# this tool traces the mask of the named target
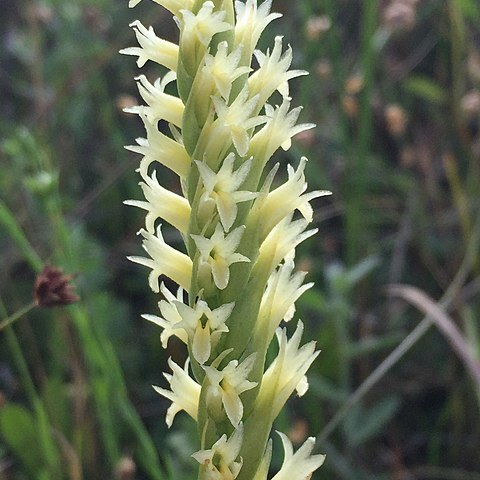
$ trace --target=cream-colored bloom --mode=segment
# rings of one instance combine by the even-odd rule
[[[206,0],[196,15],[192,11],[185,9],[181,10],[182,18],[182,46],[193,45],[198,41],[204,46],[208,46],[211,40],[214,35],[231,29],[233,27],[228,23],[223,21],[225,17],[225,11],[220,11],[214,12],[215,7],[213,1]]]
[[[203,58],[214,35],[232,29],[232,25],[224,21],[225,17],[225,11],[214,11],[215,7],[213,2],[209,0],[204,2],[197,14],[185,9],[180,10],[181,15],[180,26],[181,33],[180,40],[181,59],[189,75],[193,77],[196,75],[198,67],[203,60]]]
[[[214,234],[209,238],[199,235],[191,235],[200,253],[200,264],[199,268],[209,268],[213,277],[216,287],[222,290],[227,287],[230,277],[230,266],[234,263],[251,261],[247,257],[235,252],[239,244],[245,227],[243,226],[238,227],[225,236],[225,234],[219,222],[215,230]]]
[[[207,389],[207,405],[211,414],[216,416],[221,417],[222,405],[228,418],[234,427],[238,427],[243,415],[243,405],[240,398],[240,394],[255,387],[257,382],[248,381],[247,378],[254,365],[256,352],[245,359],[240,365],[238,360],[231,360],[223,370],[218,370],[213,361],[212,366],[203,366],[209,381],[209,385]]]
[[[273,93],[277,89],[283,97],[288,98],[289,94],[289,90],[288,81],[299,76],[306,75],[309,73],[301,70],[288,70],[292,61],[292,51],[290,46],[282,56],[282,37],[278,35],[275,39],[275,44],[271,53],[268,49],[266,54],[258,50],[255,51],[255,56],[260,66],[248,79],[248,86],[251,97],[258,94],[260,97],[259,103],[263,105]]]
[[[207,125],[207,130],[213,121],[212,96],[220,96],[228,103],[231,90],[235,80],[249,72],[250,68],[243,66],[239,66],[241,55],[241,49],[239,46],[229,53],[229,47],[228,42],[224,41],[219,43],[214,55],[211,53],[206,53],[203,63],[203,67],[199,68],[195,77],[187,102],[187,107],[194,115],[194,120],[189,118],[183,128],[189,128],[198,129],[198,133]],[[193,125],[189,124],[189,119]]]
[[[178,412],[183,410],[195,420],[197,419],[198,406],[199,402],[201,386],[190,377],[188,373],[189,360],[187,360],[183,369],[169,358],[168,362],[171,369],[172,369],[173,375],[165,373],[163,374],[169,383],[171,391],[156,386],[152,387],[161,395],[172,401],[172,404],[167,411],[166,420],[168,427],[171,427],[174,417]]]
[[[155,35],[153,27],[145,28],[140,21],[137,20],[129,25],[134,29],[140,47],[131,47],[120,50],[120,53],[129,55],[138,56],[137,63],[138,67],[141,67],[149,60],[153,61],[168,68],[169,70],[176,71],[177,67],[179,46],[174,43],[161,39]]]
[[[322,465],[325,459],[325,455],[318,454],[314,455],[310,455],[315,445],[315,437],[309,437],[299,449],[294,454],[292,444],[286,435],[280,432],[277,432],[282,441],[284,449],[284,460],[280,471],[271,480],[308,480],[311,478],[311,474]]]
[[[287,168],[288,172],[288,180],[277,188],[269,193],[265,196],[260,196],[253,210],[259,209],[257,214],[262,220],[262,231],[261,238],[264,238],[272,229],[277,224],[296,209],[299,211],[308,222],[312,222],[313,211],[309,202],[313,199],[321,196],[330,195],[331,192],[323,190],[304,193],[307,188],[307,184],[305,180],[304,171],[307,159],[303,156],[296,171],[289,164]]]
[[[229,106],[221,97],[212,97],[217,117],[208,131],[209,141],[205,150],[208,156],[214,154],[214,159],[224,155],[225,151],[229,149],[232,143],[240,157],[244,157],[248,151],[250,138],[249,131],[255,127],[267,121],[267,117],[263,116],[253,115],[258,105],[258,96],[249,98],[248,89],[244,88]]]
[[[303,396],[308,386],[304,378],[306,372],[320,352],[315,350],[315,342],[310,342],[299,348],[301,338],[303,331],[303,323],[298,320],[297,328],[289,341],[287,338],[286,329],[277,329],[276,334],[279,345],[279,353],[275,359],[264,374],[260,389],[259,399],[267,405],[271,412],[272,418],[276,417],[294,390]]]
[[[260,246],[258,259],[256,263],[263,269],[267,269],[271,272],[297,245],[316,233],[318,229],[314,229],[306,231],[305,230],[309,223],[308,221],[301,219],[292,221],[292,215],[289,215],[276,225],[271,231]]]
[[[177,78],[175,72],[169,72],[161,79],[157,79],[153,85],[148,80],[144,75],[136,77],[139,93],[148,106],[137,106],[126,108],[125,111],[129,113],[144,114],[150,123],[154,124],[160,120],[165,120],[173,124],[178,127],[181,127],[184,108],[183,102],[178,97],[165,93],[165,87]]]
[[[281,147],[285,150],[289,149],[291,145],[291,138],[295,135],[303,131],[313,128],[315,124],[303,124],[295,125],[301,110],[300,106],[289,111],[290,103],[290,99],[284,97],[282,105],[274,109],[270,105],[266,104],[266,112],[268,119],[266,123],[252,138],[250,142],[250,146],[247,154],[256,158],[264,165],[278,148]]]
[[[235,4],[236,15],[235,36],[235,44],[242,45],[244,58],[250,58],[257,44],[261,34],[267,25],[275,19],[282,16],[278,13],[270,13],[271,4],[271,0],[264,1],[258,8],[257,4],[257,0],[246,0],[246,2],[236,1]]]
[[[146,228],[148,232],[154,233],[156,220],[160,218],[166,221],[179,230],[183,234],[187,233],[191,210],[189,203],[185,198],[166,189],[160,185],[154,172],[151,177],[147,176],[144,178],[145,182],[139,182],[147,201],[128,200],[123,203],[134,206],[147,210],[146,221]]]
[[[144,238],[142,246],[151,258],[133,256],[127,257],[130,260],[153,269],[149,276],[149,284],[151,289],[158,294],[159,286],[158,279],[160,275],[165,275],[173,280],[181,286],[188,292],[190,287],[192,272],[192,261],[188,256],[176,250],[172,247],[165,243],[159,226],[157,230],[157,236],[142,229],[139,232]]]
[[[312,287],[313,283],[303,284],[306,272],[293,272],[294,268],[293,250],[292,255],[288,255],[284,262],[271,275],[261,301],[256,327],[260,330],[261,334],[270,339],[282,320],[288,322],[293,317],[295,310],[295,302],[304,292]]]
[[[183,303],[183,298],[184,292],[182,287],[179,287],[177,291],[177,296],[173,295],[162,282],[160,286],[160,290],[164,296],[166,300],[161,300],[158,305],[161,313],[163,317],[147,314],[142,315],[143,318],[156,324],[163,328],[163,330],[160,337],[163,348],[167,348],[168,339],[172,336],[176,336],[186,344],[188,340],[187,332],[182,328],[178,328],[183,319],[178,311],[177,306],[179,303]]]
[[[225,323],[232,311],[234,306],[234,302],[222,305],[212,311],[204,300],[199,300],[194,308],[178,302],[176,306],[182,320],[177,326],[184,329],[186,331],[191,343],[192,353],[197,362],[202,365],[210,358],[212,348],[216,346],[221,335],[229,331]]]
[[[200,200],[200,202],[208,203],[210,201],[214,202],[225,232],[229,231],[235,220],[237,215],[237,203],[252,200],[257,195],[254,192],[240,191],[238,189],[246,179],[251,167],[252,159],[247,160],[234,172],[233,170],[235,158],[234,154],[230,153],[225,159],[220,169],[217,173],[211,170],[205,162],[196,161],[198,169],[204,185],[205,191]]]
[[[241,469],[243,462],[241,458],[237,460],[239,455],[243,437],[243,426],[241,423],[227,440],[227,434],[222,435],[220,439],[213,445],[211,449],[201,450],[191,456],[202,465],[204,475],[201,477],[207,480],[234,480],[238,475]]]
[[[241,47],[236,47],[231,53],[227,53],[229,49],[228,44],[225,40],[219,44],[215,55],[207,54],[205,58],[205,64],[202,70],[202,74],[211,80],[218,91],[225,101],[228,101],[233,82],[239,77],[249,72],[251,69],[245,66],[239,66],[241,55]]]
[[[161,335],[162,346],[166,349],[168,340],[172,335],[176,336],[186,343],[190,340],[192,347],[192,353],[197,362],[203,364],[209,359],[211,351],[218,341],[222,333],[228,332],[228,328],[225,323],[234,307],[234,303],[225,304],[212,311],[204,301],[199,300],[194,309],[183,303],[183,289],[179,287],[176,298],[162,283],[160,288],[166,299],[159,302],[159,308],[164,318],[147,314],[142,317],[160,326],[164,329]]]
[[[136,141],[138,145],[124,147],[127,149],[143,156],[138,170],[143,178],[147,178],[149,166],[155,161],[160,163],[168,168],[182,178],[186,177],[190,169],[191,159],[182,144],[160,132],[155,124],[150,122],[142,112],[138,112],[144,123],[147,135],[146,139],[137,137]]]

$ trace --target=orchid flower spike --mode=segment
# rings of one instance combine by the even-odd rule
[[[138,67],[150,66],[149,74],[136,77],[141,104],[125,110],[139,116],[147,133],[126,149],[140,155],[138,168],[141,199],[125,201],[146,214],[140,233],[145,256],[133,255],[128,259],[149,269],[148,284],[158,299],[158,312],[142,316],[160,328],[160,346],[168,349],[176,340],[189,356],[183,368],[169,359],[170,373],[163,374],[170,387],[156,386],[154,390],[171,402],[165,418],[169,428],[178,412],[185,411],[197,425],[199,448],[192,456],[199,464],[198,480],[269,480],[272,441],[269,437],[274,421],[292,394],[304,395],[308,390],[307,371],[318,355],[314,340],[301,345],[303,325],[300,321],[290,337],[281,322],[294,323],[296,301],[314,284],[305,281],[307,273],[295,271],[295,248],[318,231],[308,227],[313,220],[313,200],[331,194],[327,190],[309,191],[305,173],[307,161],[304,157],[286,167],[286,182],[274,184],[280,165],[266,167],[278,149],[288,150],[295,135],[315,126],[298,122],[302,107],[294,106],[292,82],[307,72],[292,68],[293,50],[280,35],[265,52],[258,48],[260,37],[271,22],[282,16],[271,11],[273,0],[152,0],[171,13],[179,31],[178,42],[163,40],[153,29],[137,20],[131,23],[138,45],[123,49],[121,53],[135,57]],[[270,480],[307,479],[323,463],[324,456],[312,453],[315,439],[309,438],[295,453],[287,437],[279,433],[286,453],[281,470]],[[275,336],[278,343],[278,354],[271,362],[266,350]],[[135,7],[141,0],[129,0],[129,7]]]

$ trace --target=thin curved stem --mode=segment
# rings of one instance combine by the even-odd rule
[[[31,303],[23,307],[8,317],[4,319],[0,322],[0,331],[1,331],[16,321],[29,312],[36,306],[36,302],[31,302]]]

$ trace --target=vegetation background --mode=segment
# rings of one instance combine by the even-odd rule
[[[293,103],[305,105],[301,121],[314,121],[319,127],[296,137],[293,148],[276,156],[279,163],[297,162],[302,154],[310,159],[306,170],[310,188],[331,189],[335,195],[317,201],[314,222],[321,230],[298,251],[297,263],[316,284],[297,304],[297,314],[306,324],[306,338],[316,338],[322,354],[311,369],[309,394],[293,401],[277,423],[298,444],[309,435],[319,436],[317,450],[328,454],[325,465],[314,475],[315,479],[390,479],[475,480],[480,478],[480,259],[480,5],[477,0],[275,0],[273,10],[283,13],[263,37],[262,46],[272,45],[274,35],[282,35],[293,46],[295,67],[311,71],[310,76],[293,81]],[[169,402],[154,393],[151,384],[166,385],[161,373],[170,355],[181,363],[183,351],[173,342],[165,352],[160,348],[158,328],[139,318],[142,313],[155,312],[157,299],[147,288],[145,270],[126,261],[125,256],[140,252],[140,240],[134,235],[143,222],[141,211],[122,205],[123,200],[140,198],[136,169],[139,159],[122,148],[144,134],[137,118],[123,113],[122,108],[137,103],[135,59],[117,54],[120,49],[136,44],[129,23],[137,18],[165,38],[175,38],[176,30],[168,12],[152,2],[142,2],[134,11],[128,9],[126,0],[0,0],[0,321],[31,304],[35,277],[46,263],[73,275],[80,301],[68,307],[36,308],[0,331],[0,480],[194,479],[195,464],[188,456],[196,450],[194,426],[181,414],[168,432],[163,418]],[[143,70],[152,77],[163,74],[158,67],[149,63]],[[173,181],[161,171],[164,183]],[[274,467],[282,463],[279,451]]]

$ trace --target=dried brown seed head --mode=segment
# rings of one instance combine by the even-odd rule
[[[80,299],[74,292],[74,286],[70,284],[72,276],[63,274],[62,270],[58,269],[58,268],[46,265],[37,277],[35,281],[34,290],[34,296],[36,304],[41,307],[48,307],[72,304],[76,302]]]

